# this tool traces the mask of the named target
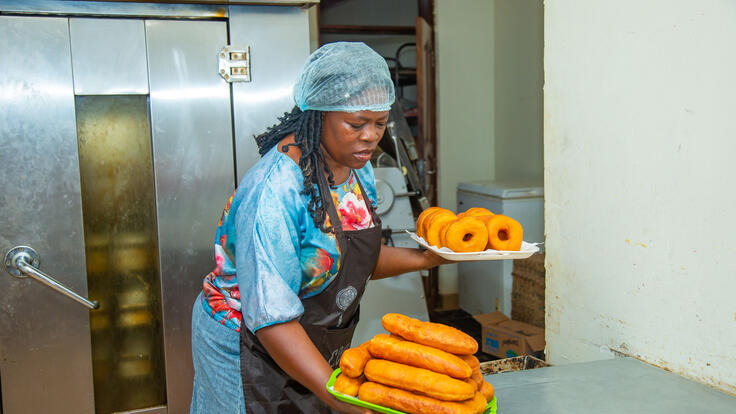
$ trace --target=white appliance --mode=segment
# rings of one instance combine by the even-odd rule
[[[459,183],[457,189],[458,213],[472,207],[484,207],[496,214],[501,214],[514,218],[524,227],[524,240],[528,242],[544,242],[543,185],[540,181],[522,180],[498,180]],[[487,313],[498,310],[509,316],[511,312],[511,296],[513,280],[511,274],[513,267],[513,260],[501,260],[497,261],[463,262],[458,265],[459,306],[471,314]]]

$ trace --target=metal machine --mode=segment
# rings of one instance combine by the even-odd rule
[[[378,333],[385,333],[381,323],[381,317],[388,312],[396,312],[422,320],[429,321],[420,272],[411,272],[390,278],[369,281],[361,302],[360,319],[353,336],[352,344],[356,346],[370,339]],[[379,167],[374,169],[378,204],[375,208],[381,219],[386,244],[398,247],[416,248],[417,244],[407,235],[406,230],[414,231],[415,225],[409,198],[415,192],[408,192],[406,182],[401,170],[395,167]]]
[[[213,232],[223,207],[235,184],[259,157],[252,137],[292,107],[291,88],[298,69],[309,54],[308,15],[304,5],[318,1],[302,0],[230,5],[159,4],[130,2],[0,1],[0,183],[0,248],[6,272],[0,273],[0,413],[90,413],[95,412],[188,413],[192,382],[190,339],[191,308],[205,274],[213,269]]]

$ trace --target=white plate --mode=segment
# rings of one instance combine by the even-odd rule
[[[438,248],[434,246],[429,246],[425,240],[412,232],[407,231],[410,237],[423,247],[446,259],[454,261],[474,261],[497,260],[502,260],[525,259],[536,253],[540,250],[537,243],[531,243],[523,242],[520,251],[502,251],[489,249],[482,252],[474,252],[460,253],[454,252],[446,247]]]

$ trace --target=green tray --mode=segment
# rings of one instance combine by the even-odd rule
[[[359,400],[358,398],[343,394],[334,390],[334,384],[338,375],[342,372],[338,367],[332,374],[326,385],[328,391],[339,400],[348,403],[370,409],[376,412],[391,414],[406,414],[400,411]],[[495,395],[492,400],[488,404],[484,414],[497,414],[497,401]]]

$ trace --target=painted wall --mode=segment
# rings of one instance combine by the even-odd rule
[[[495,102],[495,154],[496,166],[495,171],[497,179],[529,179],[537,181],[541,184],[543,179],[543,86],[544,76],[543,63],[544,33],[542,0],[494,0],[494,28],[495,56],[494,60]]]
[[[440,206],[456,210],[456,187],[459,182],[494,179],[525,178],[543,181],[542,96],[543,70],[543,9],[541,0],[436,0],[435,5],[438,89],[437,105],[439,158],[438,174]],[[457,266],[447,265],[440,269],[440,293],[457,293]]]
[[[614,349],[729,392],[736,394],[736,244],[733,239],[736,232],[736,194],[732,180],[736,152],[735,85],[736,63],[736,3],[730,0],[689,1],[685,0],[609,1],[545,0],[545,104],[544,136],[547,254],[547,356],[553,364],[610,358]]]
[[[494,146],[494,104],[493,55],[494,47],[492,34],[493,12],[493,2],[485,0],[435,0],[435,31],[437,90],[438,191],[439,206],[456,211],[456,188],[458,182],[493,178],[495,173]],[[457,265],[445,265],[440,268],[439,289],[441,294],[457,293]]]

